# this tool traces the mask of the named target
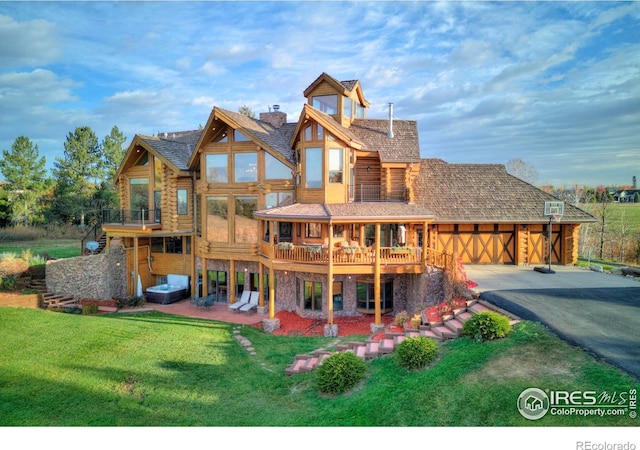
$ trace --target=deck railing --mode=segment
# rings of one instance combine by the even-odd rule
[[[161,223],[161,209],[143,209],[135,210],[113,209],[103,209],[103,218],[102,222],[105,224],[118,224],[125,225],[129,224],[136,225],[142,225],[154,223]]]
[[[349,185],[349,192],[352,194],[354,202],[405,202],[408,198],[408,191],[406,188],[396,187],[387,190],[378,185],[366,185],[358,184],[356,185]]]
[[[320,245],[301,245],[295,246],[291,244],[275,244],[270,252],[273,256],[273,260],[307,263],[327,263],[329,260],[329,253],[328,248],[324,248]],[[380,260],[381,264],[421,264],[422,248],[398,247],[382,247],[380,250]],[[333,264],[362,264],[369,265],[375,263],[375,256],[373,248],[347,247],[333,249]]]

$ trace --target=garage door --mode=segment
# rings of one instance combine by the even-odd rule
[[[462,263],[481,264],[515,264],[515,251],[516,247],[515,236],[515,226],[511,224],[472,224],[444,225],[440,224],[435,231],[436,249],[451,254],[458,254],[462,259]]]
[[[549,251],[548,244],[548,230],[547,225],[529,225],[529,239],[527,251],[527,260],[529,264],[537,264],[541,263],[548,264],[548,255]],[[560,263],[562,250],[562,245],[560,225],[554,225],[552,231],[552,263]]]

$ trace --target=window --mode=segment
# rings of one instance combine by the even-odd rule
[[[304,140],[307,141],[311,141],[312,139],[312,126],[310,125],[304,129]]]
[[[271,192],[265,195],[265,199],[266,207],[268,209],[275,207],[288,205],[292,204],[293,196],[291,192]]]
[[[253,152],[249,153],[234,153],[234,180],[236,183],[241,182],[253,182],[257,181],[257,153]]]
[[[314,96],[312,100],[312,106],[317,109],[325,113],[332,115],[337,114],[337,110],[338,96],[334,94],[335,95],[330,95]]]
[[[207,183],[228,183],[228,169],[227,154],[209,154],[205,156],[206,172],[206,179]]]
[[[322,237],[322,228],[320,223],[306,223],[305,226],[305,237],[312,238],[318,238]]]
[[[352,106],[353,100],[349,98],[345,97],[342,98],[343,104],[343,116],[348,117],[346,118],[351,118],[352,112]]]
[[[177,211],[178,215],[187,215],[188,213],[187,190],[185,189],[178,189],[177,192]]]
[[[305,188],[322,188],[322,148],[305,148]]]
[[[304,309],[322,311],[322,282],[305,281],[304,282]]]
[[[333,282],[333,310],[338,311],[343,310],[343,282]]]
[[[344,225],[334,225],[333,228],[333,236],[336,237],[344,237]]]
[[[323,140],[324,136],[324,130],[322,126],[318,124],[316,126],[316,140],[320,141]]]
[[[147,152],[144,152],[136,162],[135,165],[138,166],[148,166],[149,164],[149,156]]]
[[[258,242],[258,221],[254,218],[254,213],[257,208],[257,197],[239,196],[235,198],[235,230],[234,237],[236,243],[254,243]]]
[[[343,149],[339,149],[331,148],[329,151],[329,183],[343,183]]]
[[[206,234],[207,240],[213,242],[228,242],[228,212],[227,197],[207,197],[206,205],[207,209],[206,226],[207,227]]]
[[[278,241],[281,242],[291,242],[292,240],[292,223],[290,222],[279,222],[279,230]]]
[[[156,157],[155,159],[154,157],[154,188],[157,189],[161,189],[162,187],[162,163],[160,159]]]
[[[234,132],[233,134],[235,143],[236,142],[247,142],[251,140],[244,134],[238,130],[235,130],[234,128]]]
[[[375,310],[375,301],[374,286],[373,282],[367,281],[358,281],[356,286],[357,292],[357,308],[368,310]],[[381,282],[380,303],[381,310],[386,310],[393,309],[393,280],[385,281]]]
[[[148,221],[149,197],[149,182],[148,178],[132,178],[130,181],[130,198],[131,220],[144,220]],[[142,210],[146,210],[143,214]]]
[[[173,236],[169,237],[151,237],[151,252],[154,253],[177,254],[181,254],[185,251],[187,255],[191,253],[191,240],[190,236],[185,236],[185,242],[182,236]]]
[[[265,179],[291,179],[292,176],[291,169],[284,164],[268,153],[265,153]]]
[[[364,107],[358,103],[356,103],[356,118],[360,119],[364,118]]]
[[[158,191],[154,191],[154,221],[157,223],[161,223],[161,201],[162,195],[161,191],[157,190]]]

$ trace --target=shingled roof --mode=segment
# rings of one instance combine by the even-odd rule
[[[436,216],[436,223],[547,223],[549,218],[543,214],[545,201],[558,201],[555,197],[518,178],[507,173],[504,165],[496,164],[451,164],[439,159],[422,159],[420,167],[420,171],[414,182],[415,202],[433,211]],[[597,219],[584,211],[566,203],[562,222],[569,223],[591,222]]]
[[[417,121],[401,120],[393,120],[393,138],[388,137],[389,127],[389,121],[381,119],[356,119],[352,123],[349,129],[357,138],[365,144],[365,149],[378,151],[381,162],[416,162],[420,161],[420,152],[417,125]]]
[[[372,202],[370,203],[324,204],[306,204],[300,203],[258,211],[253,214],[257,217],[274,219],[303,220],[307,221],[314,220],[324,221],[333,220],[382,220],[386,219],[390,221],[421,220],[433,220],[433,213],[421,205],[389,202]]]
[[[160,133],[159,136],[138,136],[159,154],[173,164],[180,170],[189,170],[188,165],[189,158],[194,150],[202,132],[199,130],[170,133]]]
[[[248,135],[250,135],[260,142],[282,154],[287,160],[293,162],[293,151],[288,143],[296,127],[296,123],[285,123],[281,128],[276,128],[266,122],[249,117],[245,115],[220,108],[215,108],[235,122],[241,127],[241,131]]]

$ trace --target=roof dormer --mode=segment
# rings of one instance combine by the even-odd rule
[[[370,104],[364,97],[360,84],[358,80],[339,81],[324,72],[303,92],[308,104],[318,110],[331,116],[343,126],[348,128],[354,119],[362,119],[366,118],[366,109]]]

